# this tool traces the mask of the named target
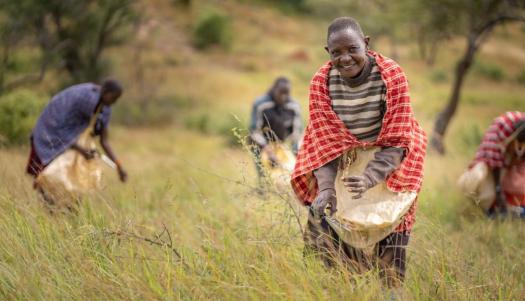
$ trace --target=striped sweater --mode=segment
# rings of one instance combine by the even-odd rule
[[[362,73],[357,79],[350,81],[343,79],[338,70],[334,67],[330,70],[329,77],[329,94],[332,101],[332,107],[334,111],[353,135],[360,141],[375,141],[380,132],[384,113],[386,108],[385,105],[386,87],[383,81],[378,67],[373,57],[369,57],[370,62],[365,68]]]

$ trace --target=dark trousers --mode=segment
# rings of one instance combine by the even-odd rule
[[[409,241],[409,234],[402,232],[393,232],[375,245],[373,252],[369,253],[351,246],[342,241],[325,219],[316,219],[310,212],[304,235],[305,247],[305,256],[312,255],[319,257],[327,267],[333,267],[339,265],[346,267],[352,272],[362,273],[375,268],[379,269],[381,276],[388,287],[398,287],[404,281],[406,266],[406,247]]]

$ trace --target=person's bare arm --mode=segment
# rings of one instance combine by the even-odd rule
[[[109,135],[108,130],[107,128],[103,128],[101,132],[100,138],[100,142],[102,147],[104,151],[107,155],[117,166],[117,170],[119,174],[119,177],[122,182],[126,181],[128,177],[127,173],[122,166],[120,162],[117,158],[111,146],[110,146],[108,137]]]

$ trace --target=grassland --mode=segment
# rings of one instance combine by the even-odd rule
[[[147,84],[160,98],[185,100],[187,104],[174,112],[175,122],[166,126],[132,128],[114,124],[111,129],[111,140],[130,174],[130,183],[120,184],[115,174],[109,173],[107,186],[98,194],[84,199],[78,214],[49,215],[32,192],[30,179],[23,174],[28,151],[27,147],[0,149],[0,296],[4,300],[382,300],[384,293],[374,271],[364,275],[351,275],[343,271],[324,269],[317,260],[303,258],[301,230],[290,208],[286,194],[261,197],[254,192],[255,172],[247,151],[229,146],[228,138],[215,134],[221,126],[245,126],[252,99],[265,91],[275,75],[285,74],[293,80],[293,93],[306,111],[308,80],[325,58],[322,47],[326,22],[286,16],[264,5],[254,6],[225,1],[209,5],[200,4],[190,12],[176,11],[167,1],[143,1],[143,12],[154,24],[144,43],[144,60]],[[495,116],[507,110],[525,110],[524,87],[511,79],[525,67],[524,33],[516,26],[497,31],[483,50],[478,60],[502,67],[507,79],[496,83],[474,72],[469,76],[460,109],[447,136],[448,154],[442,157],[430,152],[427,159],[425,184],[419,199],[417,222],[409,247],[409,269],[401,300],[525,300],[525,224],[521,221],[489,221],[456,190],[455,181],[473,156],[477,141],[474,137],[485,129]],[[436,114],[447,99],[453,65],[462,47],[461,41],[454,40],[441,50],[434,66],[428,66],[416,58],[414,44],[399,45],[399,61],[408,74],[416,115],[429,133]],[[230,51],[214,50],[204,53],[196,52],[190,45],[189,27],[192,19],[209,7],[231,13],[236,36]],[[111,50],[116,75],[130,86],[134,83],[132,66],[133,46]],[[387,41],[378,40],[373,47],[388,54]],[[204,117],[207,121],[206,131],[189,121]],[[122,103],[141,92],[131,86]],[[307,60],[293,59],[298,51],[307,53]],[[440,72],[447,75],[443,81],[435,81],[433,75]],[[300,223],[305,224],[306,212],[300,207]],[[501,56],[501,45],[508,49],[508,54]],[[241,122],[232,121],[232,115],[240,116]],[[52,85],[47,81],[39,89]]]

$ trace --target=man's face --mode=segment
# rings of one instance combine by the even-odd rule
[[[362,38],[360,34],[351,29],[345,29],[333,33],[329,36],[325,50],[329,53],[333,65],[341,74],[345,78],[353,78],[359,75],[363,69],[368,58],[366,56],[369,37]]]
[[[289,99],[290,91],[290,84],[288,83],[280,83],[275,88],[272,96],[276,104],[280,106],[285,104],[288,99]]]
[[[121,93],[113,92],[104,92],[102,95],[101,100],[104,105],[110,106],[114,104],[118,99],[121,95]]]

